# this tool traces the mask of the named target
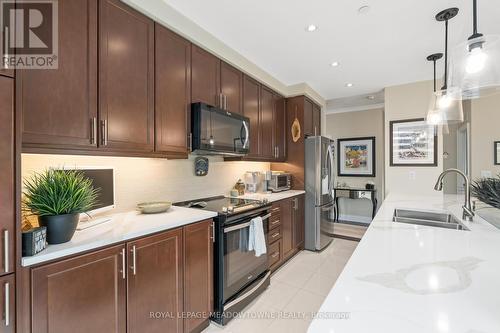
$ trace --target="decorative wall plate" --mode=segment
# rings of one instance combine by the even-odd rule
[[[300,139],[301,135],[301,128],[299,120],[296,117],[292,124],[291,129],[292,138],[293,142],[297,142]]]

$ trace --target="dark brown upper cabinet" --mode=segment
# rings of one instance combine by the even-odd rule
[[[14,247],[15,231],[14,178],[14,167],[15,157],[14,148],[15,144],[14,127],[14,80],[11,78],[0,76],[0,210],[2,214],[0,221],[0,276],[13,272],[15,267],[15,252]]]
[[[155,136],[155,150],[159,152],[179,154],[188,154],[189,150],[188,143],[188,137],[190,126],[191,78],[191,43],[169,30],[158,24],[155,24]]]
[[[0,66],[0,75],[11,77],[14,77],[14,71],[13,69],[5,68],[1,68]]]
[[[73,0],[59,2],[58,9],[59,41],[59,64],[58,69],[48,70],[18,70],[16,81],[16,96],[17,108],[22,114],[22,140],[25,147],[67,148],[88,149],[97,146],[97,0]]]
[[[220,74],[220,79],[222,99],[221,101],[222,103],[221,107],[228,111],[237,113],[242,114],[242,102],[243,100],[242,95],[243,73],[225,62],[221,61]]]
[[[154,22],[150,19],[117,0],[105,0],[100,2],[99,15],[100,32],[99,41],[100,50],[99,61],[99,94],[100,146],[109,150],[128,151],[153,152],[154,146]]]
[[[184,332],[199,332],[209,324],[209,313],[213,311],[213,228],[213,220],[207,220],[184,227],[184,313],[191,313],[206,314],[201,316],[195,316],[185,319],[184,324]]]
[[[275,104],[274,95],[273,91],[264,86],[261,86],[260,99],[260,133],[259,138],[261,150],[260,151],[260,156],[262,159],[271,160],[276,157],[275,138],[274,136],[275,132],[274,116]]]
[[[274,114],[274,130],[275,152],[275,160],[277,161],[284,162],[286,159],[286,125],[285,102],[285,98],[281,95],[274,93],[274,107],[275,105]]]
[[[243,81],[243,114],[250,119],[250,150],[247,156],[249,158],[260,158],[260,146],[260,85],[258,82],[245,75]]]
[[[321,135],[321,109],[318,105],[314,104],[313,105],[313,127],[314,135]]]
[[[222,100],[220,92],[220,61],[217,57],[195,45],[192,45],[191,52],[191,81],[192,85],[191,90],[191,99],[193,103],[198,102],[202,102],[213,106],[222,107]]]
[[[304,101],[304,131],[304,136],[310,136],[314,135],[313,113],[313,104],[309,99],[305,98]]]
[[[124,246],[116,246],[107,249],[96,251],[86,255],[64,260],[32,269],[31,273],[32,297],[31,311],[32,323],[32,333],[78,333],[95,332],[126,333],[126,276],[124,271],[127,267],[124,259],[126,255]]]
[[[127,244],[128,259],[127,318],[127,333],[152,332],[183,332],[183,319],[180,315],[183,311],[183,230],[180,228],[153,236],[140,239]],[[172,314],[172,317],[155,319],[149,316],[152,311],[159,311]]]

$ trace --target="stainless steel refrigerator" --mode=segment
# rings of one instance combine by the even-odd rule
[[[334,141],[328,138],[320,136],[313,136],[305,139],[305,188],[306,192],[305,203],[305,249],[313,251],[319,251],[323,249],[333,240],[334,218],[335,203],[333,199],[334,173]]]

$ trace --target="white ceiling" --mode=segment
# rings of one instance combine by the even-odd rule
[[[444,42],[444,25],[435,21],[434,17],[437,12],[448,7],[460,7],[460,14],[450,22],[450,45],[456,44],[465,40],[471,33],[472,0],[291,0],[163,0],[207,31],[287,85],[305,82],[327,99],[372,93],[389,86],[432,78],[432,67],[425,59],[428,54],[442,51]],[[500,6],[498,0],[479,0],[480,32],[500,34]],[[312,33],[305,32],[305,27],[312,23],[319,27],[317,31]],[[369,4],[370,10],[365,14],[358,14],[358,7]],[[334,68],[329,65],[333,61],[340,61],[340,66]],[[344,87],[349,81],[355,85],[350,88]]]

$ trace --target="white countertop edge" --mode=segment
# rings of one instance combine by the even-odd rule
[[[303,190],[288,190],[286,191],[270,193],[247,193],[238,197],[238,198],[259,200],[266,199],[271,203],[296,196],[304,194],[306,192]]]
[[[113,215],[114,221],[76,232],[72,240],[66,243],[54,245],[48,245],[46,249],[36,255],[21,258],[21,267],[27,267],[66,257],[101,248],[111,246],[134,239],[151,235],[156,233],[173,229],[212,218],[218,215],[216,212],[174,206],[168,212],[159,214],[143,215],[133,211]],[[153,220],[154,225],[150,226],[146,226],[142,229],[138,223],[141,223],[140,219],[146,219]],[[165,218],[165,222],[159,223],[154,221],[160,218]],[[89,239],[88,241],[80,240],[81,236]],[[114,233],[109,234],[112,228],[116,228]],[[176,215],[172,216],[168,216],[169,212]],[[185,216],[187,212],[190,216]],[[170,221],[175,218],[175,222]]]

